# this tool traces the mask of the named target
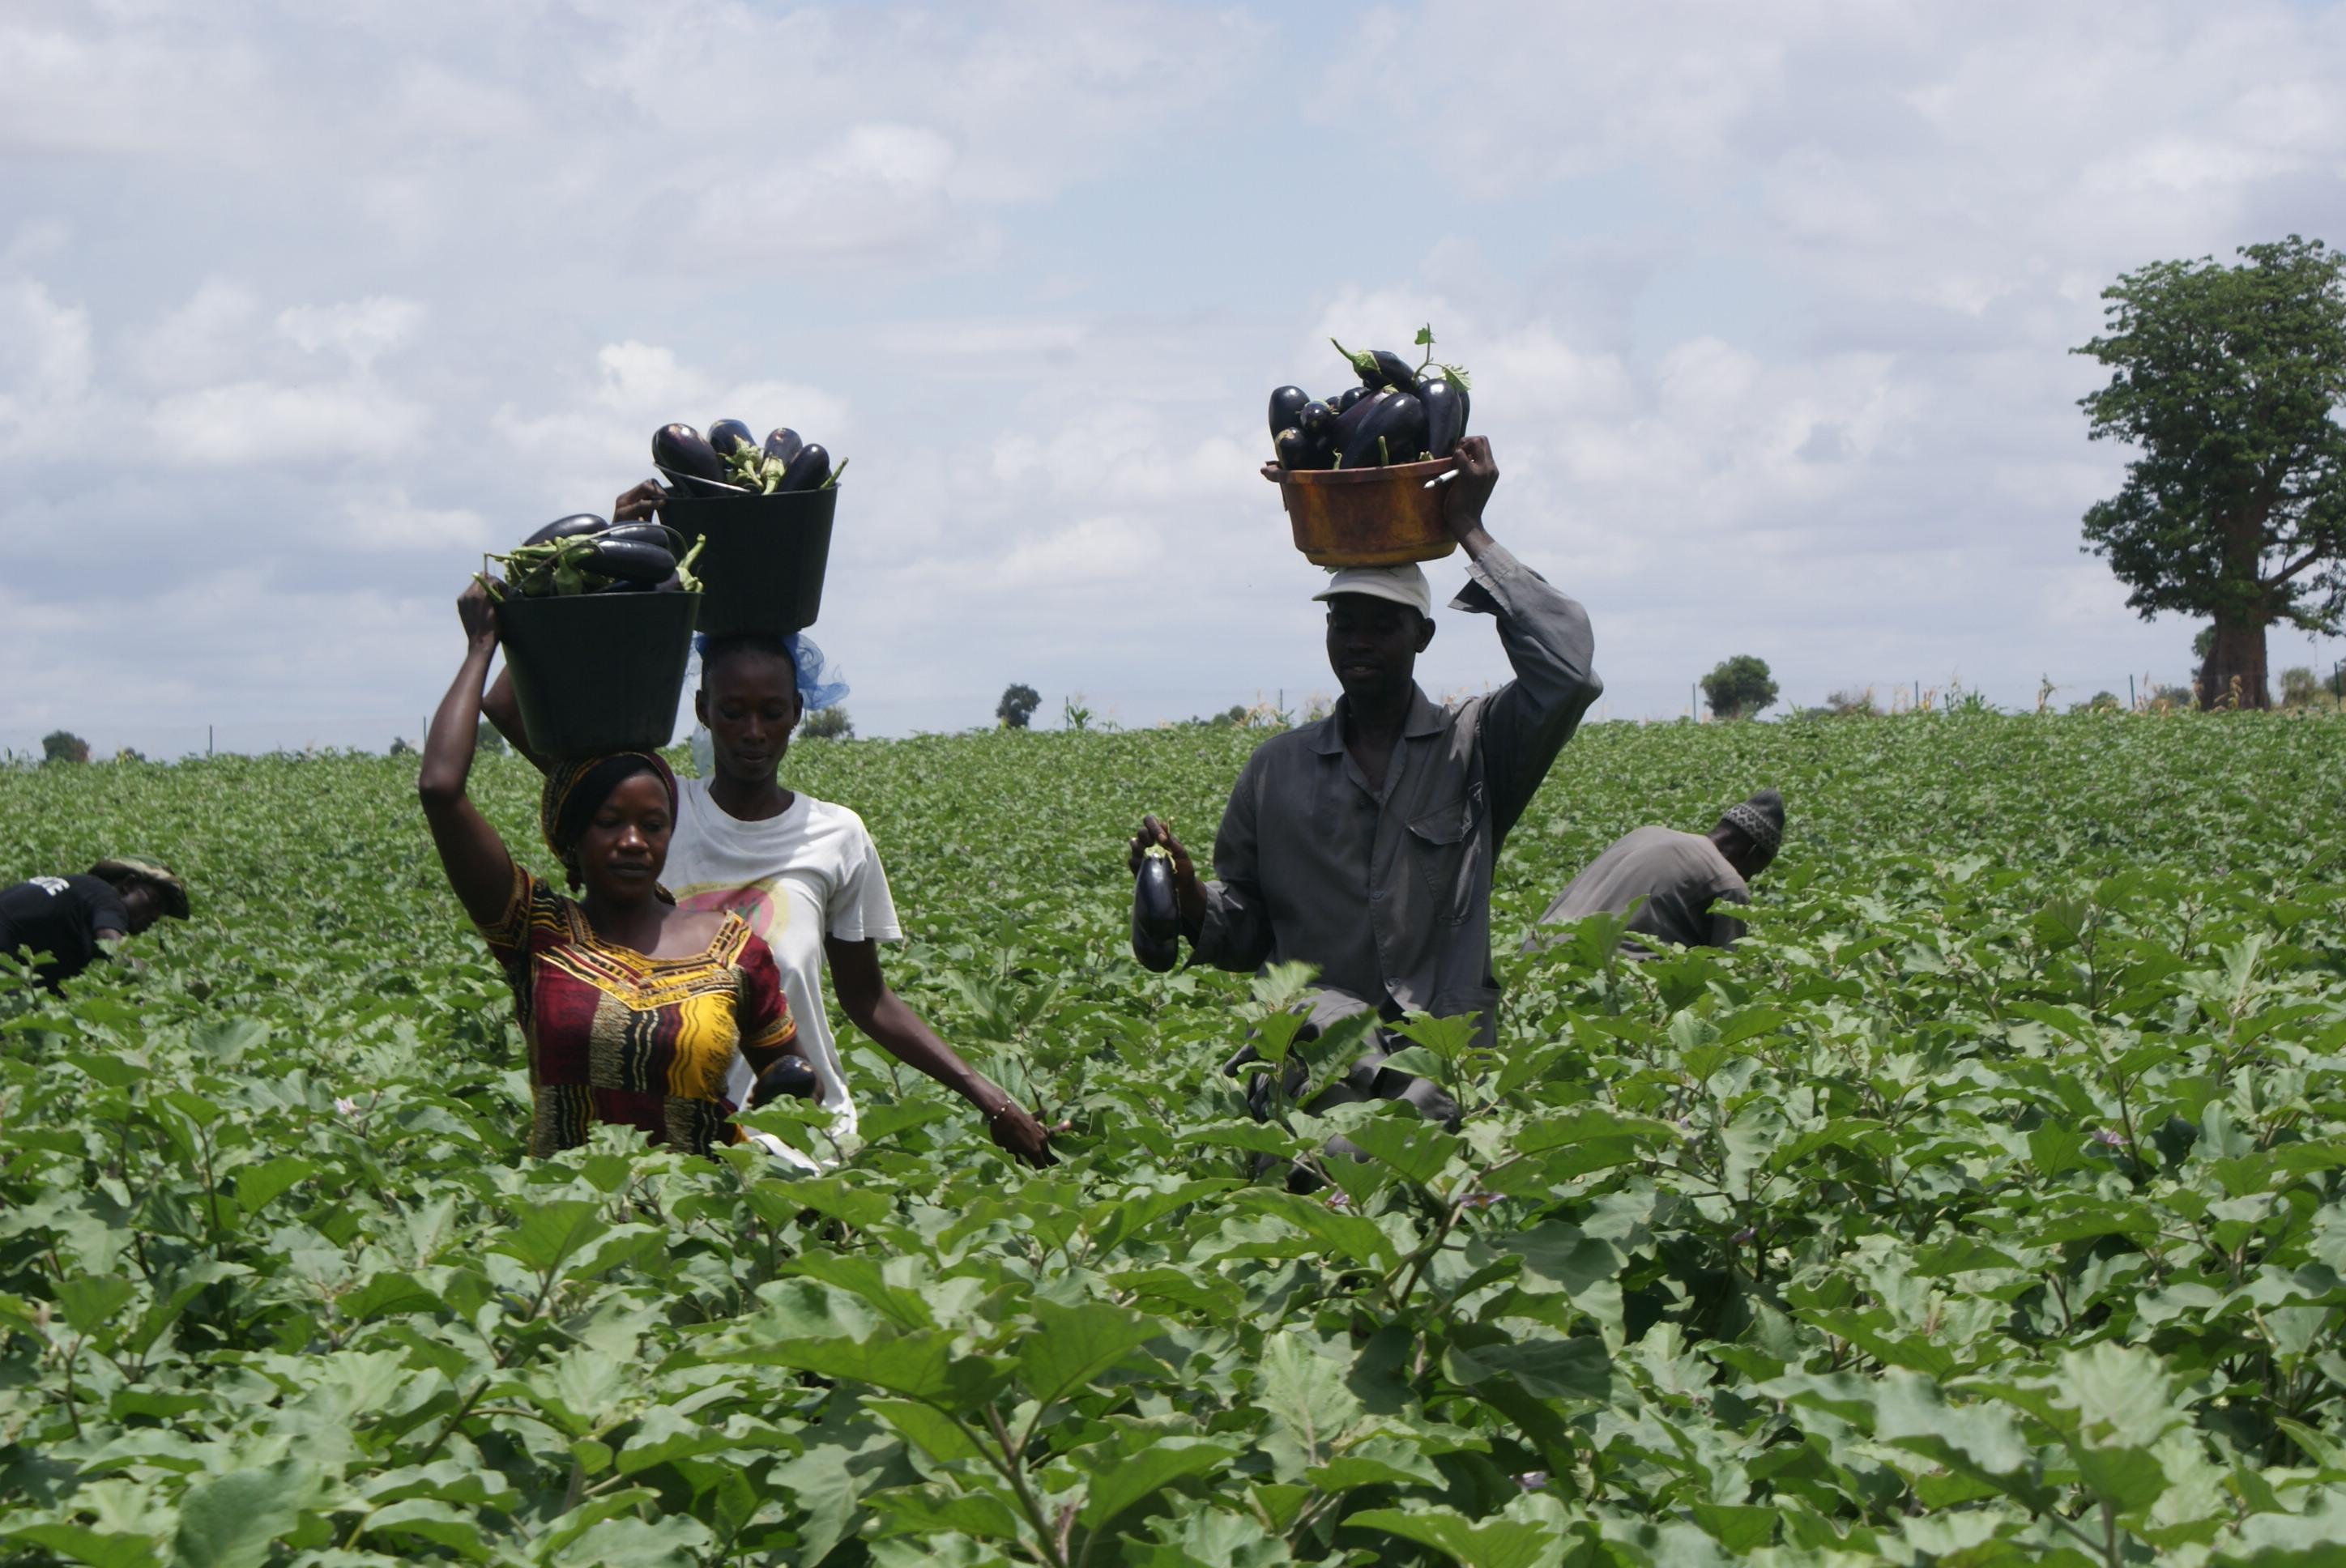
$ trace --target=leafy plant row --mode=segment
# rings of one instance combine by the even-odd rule
[[[423,854],[406,759],[290,758],[0,772],[0,870],[14,877],[144,850],[189,874],[199,918],[148,941],[145,970],[85,977],[64,998],[0,988],[0,1542],[24,1563],[1186,1564],[2330,1562],[2346,1531],[2346,1012],[2336,834],[2346,728],[2248,715],[1593,728],[1576,740],[1502,859],[1503,941],[1610,837],[1649,820],[1693,830],[1762,782],[1791,801],[1792,834],[1742,949],[1624,962],[1601,920],[1500,962],[1509,995],[1495,1053],[1450,1022],[1412,1023],[1410,1061],[1471,1107],[1455,1135],[1388,1106],[1254,1122],[1222,1064],[1242,1039],[1321,1078],[1348,1064],[1354,1037],[1298,1038],[1305,972],[1147,974],[1126,952],[1120,839],[1146,808],[1202,843],[1250,738],[1241,732],[940,738],[810,748],[793,780],[871,820],[915,937],[890,974],[945,1033],[1073,1126],[1052,1171],[1007,1166],[960,1107],[867,1049],[854,1053],[864,1142],[844,1150],[798,1108],[760,1113],[770,1129],[842,1162],[801,1180],[745,1152],[699,1162],[610,1131],[558,1160],[519,1156],[525,1086],[501,985]],[[517,761],[483,759],[481,791],[514,843],[527,843],[532,777]],[[1285,1191],[1296,1161],[1328,1185]],[[1369,1157],[1323,1156],[1337,1132]]]

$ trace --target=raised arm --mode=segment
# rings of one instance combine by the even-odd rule
[[[517,754],[525,758],[542,774],[551,771],[550,764],[529,748],[513,689],[509,667],[500,670],[481,698],[481,712]]]
[[[850,942],[826,936],[825,946],[833,986],[842,1009],[857,1028],[902,1061],[969,1101],[984,1117],[989,1136],[998,1146],[1037,1167],[1056,1163],[1047,1149],[1048,1131],[1013,1097],[972,1067],[885,983],[873,939]]]
[[[1556,758],[1603,687],[1593,668],[1593,635],[1586,611],[1495,542],[1483,527],[1483,510],[1499,476],[1485,438],[1468,437],[1459,445],[1460,474],[1445,498],[1445,520],[1468,554],[1471,581],[1451,607],[1496,616],[1503,647],[1516,677],[1488,700],[1479,732],[1494,829],[1501,840],[1522,814]]]
[[[495,606],[477,581],[457,601],[467,640],[465,658],[433,719],[424,745],[418,789],[424,814],[451,886],[469,917],[478,925],[493,925],[505,916],[513,893],[514,863],[500,837],[469,799],[465,787],[475,748],[483,684],[498,639]]]

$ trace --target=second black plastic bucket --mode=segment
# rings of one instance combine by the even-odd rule
[[[697,535],[707,541],[692,569],[703,585],[698,630],[714,636],[744,634],[784,635],[813,625],[819,613],[838,488],[775,494],[700,498],[672,495],[661,504],[661,520],[683,535],[686,549]]]
[[[547,759],[572,759],[666,746],[673,738],[700,596],[695,594],[643,592],[505,599],[499,606],[500,633],[524,728],[532,750]]]

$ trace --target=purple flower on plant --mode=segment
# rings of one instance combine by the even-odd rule
[[[2124,1141],[2120,1134],[2109,1128],[2097,1128],[2092,1135],[2093,1140],[2106,1146],[2115,1147],[2121,1146]]]

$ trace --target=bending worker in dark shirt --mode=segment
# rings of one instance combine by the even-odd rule
[[[1780,844],[1785,817],[1783,800],[1777,790],[1766,788],[1728,809],[1707,835],[1681,832],[1659,826],[1644,826],[1619,839],[1577,875],[1540,916],[1536,925],[1552,925],[1599,913],[1629,913],[1628,932],[1650,935],[1684,947],[1731,947],[1743,932],[1743,921],[1717,906],[1749,904],[1749,882],[1771,862]],[[1621,948],[1632,957],[1651,957],[1651,951],[1625,938]],[[1541,945],[1542,935],[1535,930],[1523,946],[1527,952]]]
[[[1484,438],[1461,443],[1459,477],[1446,486],[1445,521],[1467,553],[1470,582],[1451,607],[1494,616],[1515,680],[1451,709],[1430,701],[1413,680],[1413,663],[1435,633],[1425,575],[1416,566],[1344,569],[1316,597],[1328,602],[1326,647],[1342,694],[1331,718],[1271,738],[1254,751],[1235,784],[1214,844],[1215,881],[1201,883],[1183,846],[1166,825],[1150,816],[1129,847],[1132,866],[1153,842],[1170,852],[1184,932],[1198,962],[1238,972],[1299,959],[1319,968],[1312,1029],[1366,1008],[1390,1022],[1415,1008],[1440,1016],[1477,1014],[1480,1041],[1493,1040],[1499,994],[1489,955],[1489,902],[1496,852],[1600,688],[1586,614],[1490,537],[1481,521],[1498,473]],[[1379,1029],[1367,1054],[1310,1108],[1371,1098],[1405,1098],[1436,1119],[1455,1120],[1456,1107],[1432,1084],[1380,1067],[1394,1043]]]
[[[161,915],[184,920],[189,912],[185,885],[164,867],[141,860],[111,859],[99,861],[87,875],[41,876],[0,890],[0,952],[21,960],[32,954],[50,955],[35,969],[41,982],[52,988],[86,969],[105,948],[100,946],[148,930]]]

